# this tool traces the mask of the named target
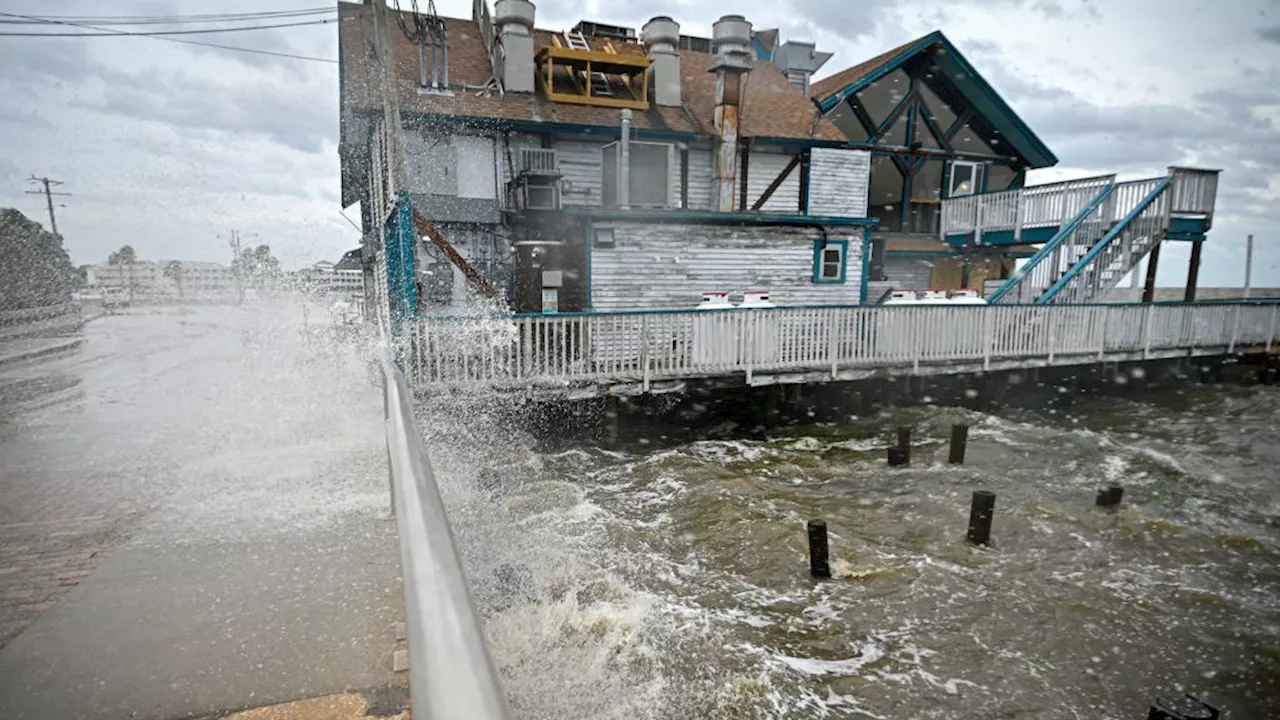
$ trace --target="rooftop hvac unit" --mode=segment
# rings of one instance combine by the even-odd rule
[[[527,148],[520,148],[519,159],[519,169],[522,174],[543,175],[559,175],[556,151],[552,149],[542,148]]]

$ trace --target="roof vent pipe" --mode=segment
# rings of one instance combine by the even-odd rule
[[[624,108],[621,112],[621,131],[619,161],[618,200],[619,206],[624,209],[629,208],[629,199],[630,179],[629,175],[632,111]]]
[[[647,22],[640,33],[650,61],[650,85],[653,89],[654,103],[659,106],[678,107],[682,104],[680,57],[677,48],[680,36],[680,25],[668,16],[657,16]]]
[[[500,66],[494,70],[500,74],[502,85],[507,92],[534,92],[535,86],[534,44],[533,32],[536,9],[534,3],[527,0],[498,0],[495,5],[494,21],[497,28],[499,44]]]
[[[716,74],[714,122],[717,133],[715,169],[716,177],[716,209],[722,212],[731,212],[735,210],[736,167],[738,151],[739,123],[742,100],[743,76],[752,69],[751,38],[751,24],[739,15],[726,15],[713,24],[712,57],[708,70]]]

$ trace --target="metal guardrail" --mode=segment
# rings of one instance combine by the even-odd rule
[[[405,378],[386,351],[382,359],[387,441],[394,512],[397,520],[404,591],[411,700],[414,716],[430,720],[506,720],[511,715],[490,658],[453,537],[422,438],[414,420],[411,397]]]
[[[834,378],[844,369],[905,368],[918,373],[922,366],[970,362],[987,369],[994,362],[1067,365],[1106,359],[1142,359],[1157,353],[1210,354],[1249,344],[1273,345],[1280,337],[1280,306],[1259,302],[1200,304],[1012,305],[990,306],[927,305],[886,307],[785,307],[766,309],[702,310],[478,318],[426,319],[414,323],[407,365],[418,388],[479,387],[528,388],[538,386],[561,388],[605,382],[635,381],[647,389],[652,381],[745,374],[749,382],[753,373],[822,371]]]

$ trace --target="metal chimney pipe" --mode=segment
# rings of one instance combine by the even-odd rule
[[[751,23],[736,15],[726,15],[712,25],[712,58],[708,70],[716,75],[714,121],[718,137],[715,156],[716,196],[716,209],[722,212],[735,211],[735,196],[740,114],[743,97],[744,76],[752,69],[751,38]]]
[[[618,203],[621,208],[629,208],[629,176],[632,111],[624,108],[621,112],[621,127],[620,154],[618,166]]]
[[[418,39],[419,75],[419,87],[424,88],[428,87],[427,81],[426,68],[425,38],[420,35]]]

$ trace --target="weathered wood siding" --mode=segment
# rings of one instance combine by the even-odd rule
[[[756,151],[750,152],[747,170],[748,187],[747,204],[743,210],[750,210],[777,176],[790,164],[793,154],[789,153]],[[789,214],[800,214],[799,196],[801,168],[797,167],[792,169],[784,181],[775,191],[761,208],[762,211]]]
[[[660,308],[689,308],[697,305],[703,291],[722,290],[738,294],[751,288],[772,290],[774,302],[787,305],[808,304],[858,304],[861,279],[861,233],[849,236],[845,284],[814,284],[813,279],[814,242],[822,236],[814,229],[777,227],[735,227],[700,225],[659,225],[614,223],[615,247],[592,247],[590,275],[592,307],[597,310]],[[833,233],[831,239],[847,237]]]
[[[712,209],[713,187],[713,153],[710,146],[690,145],[688,163],[688,185],[689,209],[706,210]]]
[[[574,140],[555,140],[552,145],[556,152],[556,158],[562,177],[562,201],[565,206],[599,206],[602,201],[602,159],[601,148],[603,143],[590,141]]]
[[[867,217],[867,209],[871,156],[869,151],[814,148],[811,152],[808,214],[819,216],[846,217]]]

